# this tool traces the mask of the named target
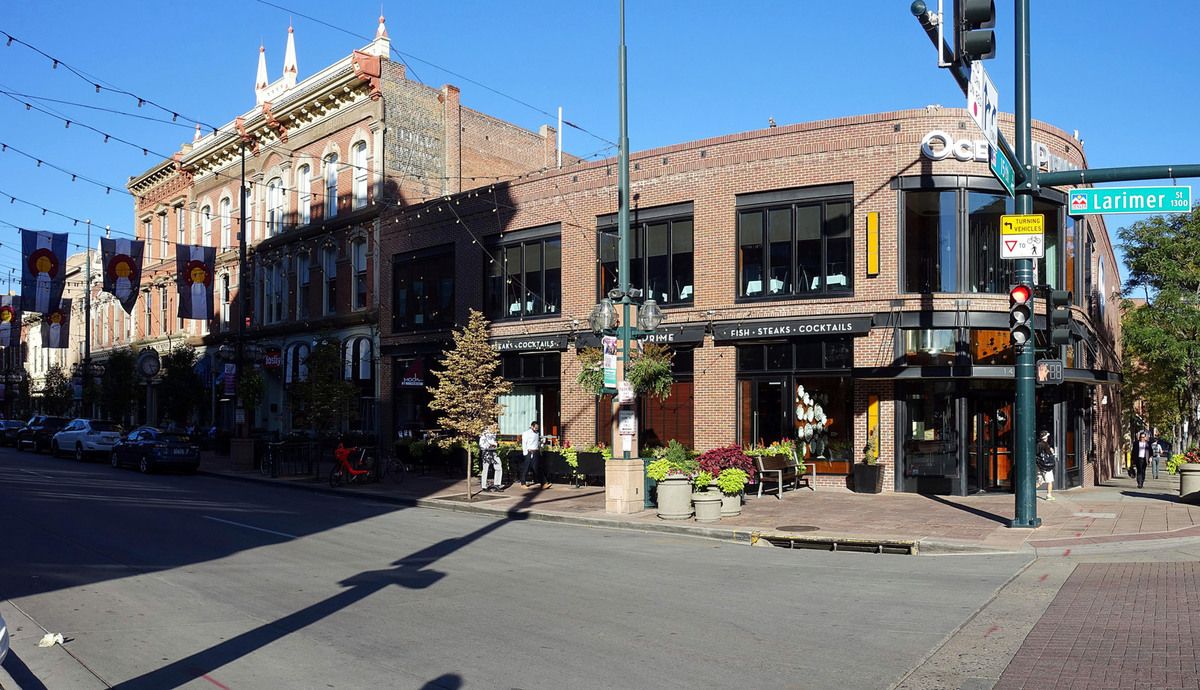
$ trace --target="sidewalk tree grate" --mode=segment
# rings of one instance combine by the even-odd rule
[[[832,551],[851,551],[887,554],[919,555],[919,545],[917,541],[879,539],[814,535],[809,536],[781,533],[773,533],[751,532],[751,545],[758,545],[760,542],[767,545],[785,547],[791,549],[812,549]]]

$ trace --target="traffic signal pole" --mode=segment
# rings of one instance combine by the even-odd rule
[[[1036,396],[1035,379],[1036,348],[1032,340],[1022,346],[1016,346],[1015,387],[1015,475],[1013,482],[1015,497],[1015,516],[1009,526],[1015,528],[1037,528],[1042,521],[1037,517],[1034,454]],[[1031,214],[1038,182],[1037,169],[1033,161],[1030,74],[1029,0],[1015,0],[1015,117],[1016,169],[1024,174],[1025,180],[1016,185],[1016,214]],[[1035,278],[1032,259],[1015,259],[1015,283],[1034,286]]]

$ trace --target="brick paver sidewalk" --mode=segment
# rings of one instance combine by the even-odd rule
[[[1121,688],[1200,688],[1200,598],[1196,594],[1200,585],[1200,564],[1192,562],[1122,563],[1081,564],[1077,567],[1027,637],[995,686],[996,690],[1014,690],[1024,688],[1114,689]]]

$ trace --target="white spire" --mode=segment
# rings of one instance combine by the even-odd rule
[[[197,123],[195,129],[194,137],[193,138],[193,142],[196,142],[200,140],[202,136],[201,133],[201,128],[199,123]]]
[[[260,49],[256,80],[256,89],[261,89],[266,87],[269,83],[267,73],[265,53],[265,47],[260,44]]]
[[[377,39],[389,39],[387,32],[385,24],[385,19],[382,14],[379,18],[379,26],[378,26],[375,38]]]
[[[298,70],[294,38],[294,32],[293,27],[289,26],[285,53],[284,68],[283,70],[285,78],[290,74],[294,80]]]
[[[389,58],[390,52],[390,40],[386,29],[384,16],[379,16],[379,22],[374,41],[367,47],[365,52],[383,58]]]

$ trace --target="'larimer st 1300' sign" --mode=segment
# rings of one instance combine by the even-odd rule
[[[854,316],[850,317],[829,317],[816,319],[810,318],[769,321],[730,322],[715,324],[713,330],[715,340],[774,338],[800,336],[848,335],[860,335],[868,333],[872,324],[872,316]]]

